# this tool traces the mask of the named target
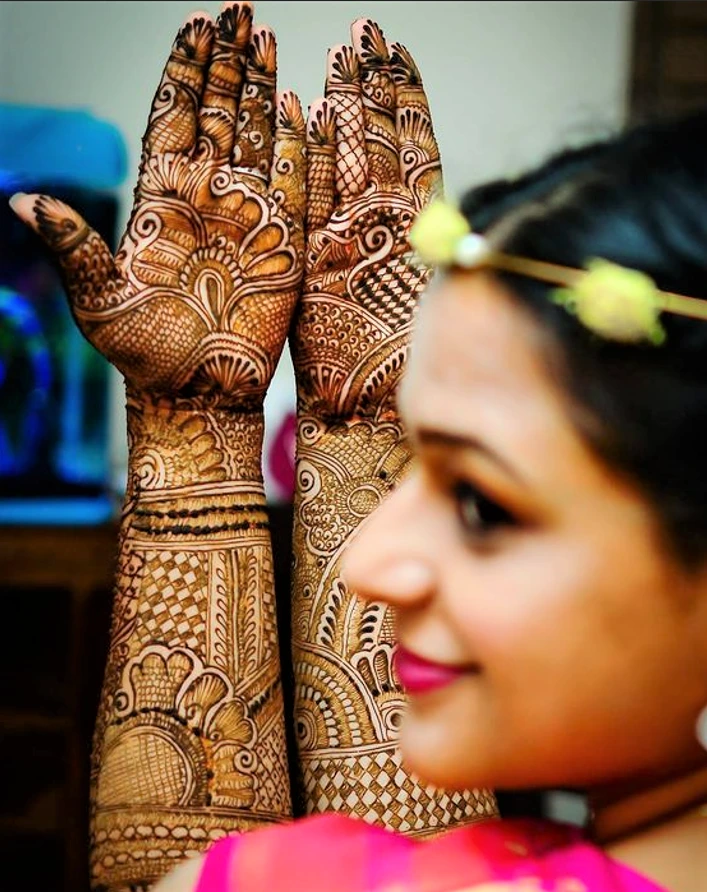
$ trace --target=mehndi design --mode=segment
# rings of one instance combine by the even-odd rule
[[[252,9],[249,3],[227,3],[215,24],[202,12],[189,17],[176,38],[149,116],[132,216],[116,256],[72,210],[46,195],[16,198],[15,209],[56,251],[76,321],[87,338],[123,373],[127,386],[129,476],[122,523],[110,649],[95,735],[92,774],[92,883],[95,889],[145,889],[179,860],[226,833],[288,818],[292,813],[286,749],[270,537],[261,472],[264,396],[283,347],[303,273],[306,164],[304,118],[293,93],[275,94],[275,41],[269,29],[251,30]]]
[[[403,699],[393,669],[394,634],[390,612],[382,606],[363,603],[344,587],[339,568],[342,552],[357,527],[408,471],[409,451],[396,411],[395,392],[405,360],[417,300],[430,274],[412,262],[407,236],[415,216],[441,188],[441,168],[424,91],[415,64],[405,49],[394,44],[390,54],[378,26],[366,20],[353,25],[354,47],[333,47],[329,54],[326,97],[311,105],[308,127],[309,170],[305,291],[298,309],[291,342],[298,387],[299,427],[294,541],[293,634],[296,727],[307,812],[341,811],[414,835],[431,835],[454,823],[470,821],[495,813],[494,797],[485,791],[449,793],[424,786],[401,767],[395,740]]]

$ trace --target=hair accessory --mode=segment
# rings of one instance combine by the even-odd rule
[[[495,251],[484,237],[472,232],[468,222],[457,207],[441,199],[436,199],[418,215],[409,235],[411,245],[422,263],[429,266],[454,266],[465,269],[487,268],[518,274],[559,286],[552,294],[552,300],[576,316],[586,328],[607,339],[630,343],[646,341],[659,346],[665,339],[665,332],[658,319],[661,311],[707,320],[707,301],[660,290],[648,275],[599,258],[588,261],[584,270]]]

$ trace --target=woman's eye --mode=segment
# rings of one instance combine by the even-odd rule
[[[474,535],[485,535],[493,532],[502,527],[516,526],[517,522],[512,515],[495,502],[483,495],[467,482],[457,482],[452,493],[460,522],[466,531]]]

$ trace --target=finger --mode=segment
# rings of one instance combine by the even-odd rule
[[[210,56],[215,24],[207,12],[194,12],[186,19],[175,39],[157,91],[154,98],[143,142],[143,160],[150,155],[166,152],[191,152],[195,145],[197,130],[197,120],[204,84],[206,67]]]
[[[97,322],[119,303],[116,289],[120,276],[110,249],[98,233],[90,227],[80,215],[66,204],[48,195],[19,193],[11,198],[10,205],[15,214],[39,236],[52,252],[59,266],[64,284],[70,300],[72,310],[82,331],[87,335]]]
[[[428,102],[419,71],[409,51],[398,42],[390,45],[391,69],[396,88],[396,126],[400,157],[401,176],[404,184],[418,197],[421,206],[442,192],[442,171],[438,146],[435,136]]]
[[[395,118],[395,87],[390,69],[390,61],[387,46],[382,32],[378,25],[369,19],[358,19],[352,26],[351,32],[353,43],[360,65],[365,127],[365,138],[370,180],[382,186],[400,182],[400,175]]]
[[[215,24],[215,34],[198,121],[199,133],[197,143],[199,157],[212,157],[218,160],[229,160],[234,147],[237,114],[252,26],[253,8],[250,2],[226,2]]]
[[[273,161],[270,178],[270,191],[287,211],[303,226],[306,207],[306,176],[307,168],[305,124],[300,101],[293,91],[286,91],[276,95],[275,134],[274,138]]]
[[[276,42],[274,32],[268,26],[258,26],[252,31],[246,68],[245,80],[240,102],[233,162],[235,166],[249,172],[255,172],[264,180],[268,179],[272,162],[274,115],[274,101],[276,85]]]
[[[336,154],[334,110],[328,100],[321,98],[312,103],[308,115],[306,136],[307,144],[307,230],[310,231],[325,226],[334,211],[335,203],[335,162]]]
[[[353,198],[365,189],[368,181],[368,164],[365,141],[365,129],[359,63],[352,46],[339,45],[329,50],[327,58],[327,70],[325,94],[334,108],[336,119],[336,189],[341,200]]]

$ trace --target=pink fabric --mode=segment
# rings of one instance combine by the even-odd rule
[[[196,892],[227,892],[231,889],[230,874],[230,867],[234,851],[240,840],[238,836],[227,836],[212,845],[205,860],[199,879]]]
[[[476,892],[663,892],[667,891],[605,855],[602,851],[584,840],[578,829],[558,824],[530,820],[488,821],[451,831],[431,841],[416,841],[348,817],[323,815],[219,841],[209,851],[196,892]]]

